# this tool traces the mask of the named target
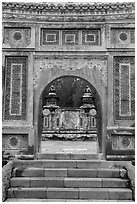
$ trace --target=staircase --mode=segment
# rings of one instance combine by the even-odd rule
[[[97,201],[132,201],[132,192],[129,188],[129,181],[126,175],[126,170],[115,166],[116,162],[93,159],[97,156],[93,155],[59,154],[54,155],[52,154],[40,154],[38,160],[16,160],[14,163],[13,175],[10,181],[10,187],[8,190],[8,197],[6,202],[40,202],[57,201],[61,202],[68,201],[90,201],[88,202]]]

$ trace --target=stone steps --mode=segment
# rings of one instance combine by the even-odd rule
[[[10,188],[8,191],[8,197],[11,198],[24,198],[43,199],[81,199],[85,200],[86,199],[105,200],[132,200],[132,192],[130,189],[122,188],[44,188],[46,187],[42,188],[35,187],[37,188]]]
[[[85,169],[95,169],[106,168],[111,169],[115,167],[115,165],[120,166],[118,165],[123,165],[121,164],[126,162],[119,161],[121,162],[114,161],[116,162],[101,160],[15,160],[14,163],[13,167],[21,167],[25,169],[25,168],[29,167],[52,168],[68,168]]]
[[[76,177],[93,178],[98,178],[102,177],[107,178],[117,178],[123,176],[121,177],[126,177],[126,170],[120,168],[112,169],[101,168],[99,169],[83,169],[65,168],[33,168],[31,167],[25,168],[18,167],[13,170],[13,177],[49,177]]]
[[[10,181],[10,186],[13,187],[26,187],[30,188],[37,187],[48,187],[71,188],[71,187],[74,188],[105,188],[109,187],[114,188],[124,188],[128,187],[129,182],[128,179],[113,178],[72,178],[54,177],[20,177],[16,178],[12,178]]]
[[[89,159],[85,160],[72,160],[70,159],[66,160],[41,159],[39,160],[15,160],[13,163],[13,168],[12,177],[10,180],[10,186],[8,190],[8,197],[7,202],[10,202],[10,199],[13,199],[22,200],[21,202],[25,202],[26,199],[37,200],[41,202],[47,202],[53,200],[57,201],[58,200],[68,202],[71,200],[78,201],[95,201],[93,200],[100,201],[108,201],[119,200],[123,201],[132,200],[132,191],[129,187],[129,180],[127,176],[126,170],[121,168],[122,162],[117,162],[98,160]]]

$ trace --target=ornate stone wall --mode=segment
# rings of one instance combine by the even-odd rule
[[[2,6],[3,10],[3,75],[3,93],[4,97],[3,104],[3,134],[4,146],[11,136],[11,134],[18,135],[20,142],[23,134],[28,134],[28,148],[32,145],[37,144],[34,151],[37,152],[40,144],[40,129],[38,128],[40,121],[38,121],[39,107],[41,104],[41,94],[47,84],[59,77],[71,75],[83,78],[93,85],[99,94],[102,112],[102,132],[100,136],[102,140],[103,154],[123,154],[134,153],[134,129],[131,134],[124,132],[127,126],[130,129],[134,122],[135,100],[134,92],[135,88],[134,59],[133,55],[134,51],[135,35],[134,25],[135,15],[135,4],[132,2],[118,3],[50,3],[29,3],[3,2]],[[112,128],[122,128],[122,133],[117,133],[113,132]],[[15,147],[18,148],[18,143],[15,135],[12,139],[16,141]],[[111,131],[107,131],[107,126],[110,126]],[[27,101],[27,95],[31,97]]]

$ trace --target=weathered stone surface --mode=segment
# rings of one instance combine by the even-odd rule
[[[129,189],[124,188],[124,189],[117,188],[116,190],[116,188],[112,189],[114,188],[109,188],[109,197],[111,201],[111,199],[114,200],[112,199],[121,200],[132,200],[132,191]]]
[[[23,178],[19,177],[21,178],[12,178],[10,181],[10,186],[13,187],[29,187],[30,182],[30,178],[26,177],[25,178],[21,177]]]
[[[80,188],[79,191],[80,191],[79,194],[80,192],[79,197],[81,199],[91,199],[95,200],[93,199],[97,200],[101,199],[102,200],[107,200],[109,199],[109,195],[108,190],[107,188],[102,188],[102,189],[100,188],[86,189],[87,188],[83,189],[85,188]]]
[[[120,175],[121,178],[126,178],[127,176],[127,171],[124,169],[120,169],[120,173],[119,171]]]
[[[12,188],[8,190],[9,196],[9,198],[11,194],[14,198],[31,198],[36,199],[34,198],[42,199],[47,198],[47,189],[45,188],[16,188],[12,189]]]
[[[78,196],[79,192],[77,188],[48,188],[47,191],[47,198],[50,199],[78,199]]]
[[[131,163],[127,163],[125,167],[127,171],[127,175],[130,180],[130,184],[132,191],[133,198],[135,201],[135,165],[134,167]]]
[[[65,178],[64,181],[64,187],[70,187],[74,188],[72,187],[77,188],[75,187],[84,188],[95,188],[99,187],[97,188],[101,187],[101,178]]]
[[[57,153],[59,154],[55,153],[49,154],[50,153],[46,153],[44,154],[39,154],[38,158],[41,159],[51,159],[49,160],[54,159],[58,159],[58,160],[62,159],[63,160],[70,159],[70,154],[66,154],[62,153],[61,154]]]
[[[26,177],[24,176],[36,177],[40,177],[44,176],[44,168],[28,168],[24,170],[22,174],[22,176],[23,176]]]
[[[89,153],[90,154],[80,153],[82,154],[76,153],[62,153],[64,152],[60,153],[49,153],[45,152],[46,153],[40,154],[38,155],[38,159],[48,159],[52,160],[50,159],[65,160],[69,159],[74,160],[79,160],[77,159],[81,160],[94,159],[98,159],[98,155],[97,154],[93,154]],[[46,141],[46,145],[48,145],[47,143]],[[55,150],[51,151],[53,152]],[[47,151],[49,151],[48,149]],[[76,150],[77,152],[77,149]],[[88,152],[88,149],[87,150]]]
[[[6,199],[7,195],[7,189],[9,188],[9,184],[12,173],[13,163],[12,161],[8,162],[2,169],[2,201],[4,201]]]
[[[83,161],[85,160],[81,161],[83,160],[77,162],[77,168],[79,168],[84,169],[82,168],[86,169],[84,168],[91,169],[106,168],[109,168],[113,166],[113,162],[110,162],[98,160],[89,160]]]
[[[98,174],[97,172],[98,176],[99,177],[101,177],[106,178],[104,177],[108,178],[115,177],[119,177],[119,169],[99,169],[97,170]]]
[[[57,178],[43,177],[43,178],[41,177],[39,178],[31,178],[30,181],[30,187],[63,187],[64,185],[64,178],[58,177],[60,178],[55,177]]]
[[[66,177],[67,175],[67,169],[59,169],[53,168],[55,169],[45,169],[44,174],[45,177]]]
[[[68,177],[85,177],[83,178],[89,177],[93,177],[93,178],[97,177],[97,170],[95,169],[68,169],[67,173]]]
[[[30,167],[34,167],[49,168],[76,168],[76,160],[33,160],[29,161],[25,160],[22,161],[18,160],[19,161],[14,161],[14,167],[22,167],[26,168]]]
[[[130,180],[127,180],[116,178],[111,179],[113,178],[102,178],[102,187],[103,187],[107,188],[105,187],[113,188],[124,188],[128,187],[129,181]]]

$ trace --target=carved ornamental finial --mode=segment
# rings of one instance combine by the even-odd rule
[[[55,93],[55,87],[52,85],[49,89],[49,95],[50,93],[53,94]]]
[[[91,90],[89,86],[86,86],[85,90],[83,91],[86,93],[91,93]]]

